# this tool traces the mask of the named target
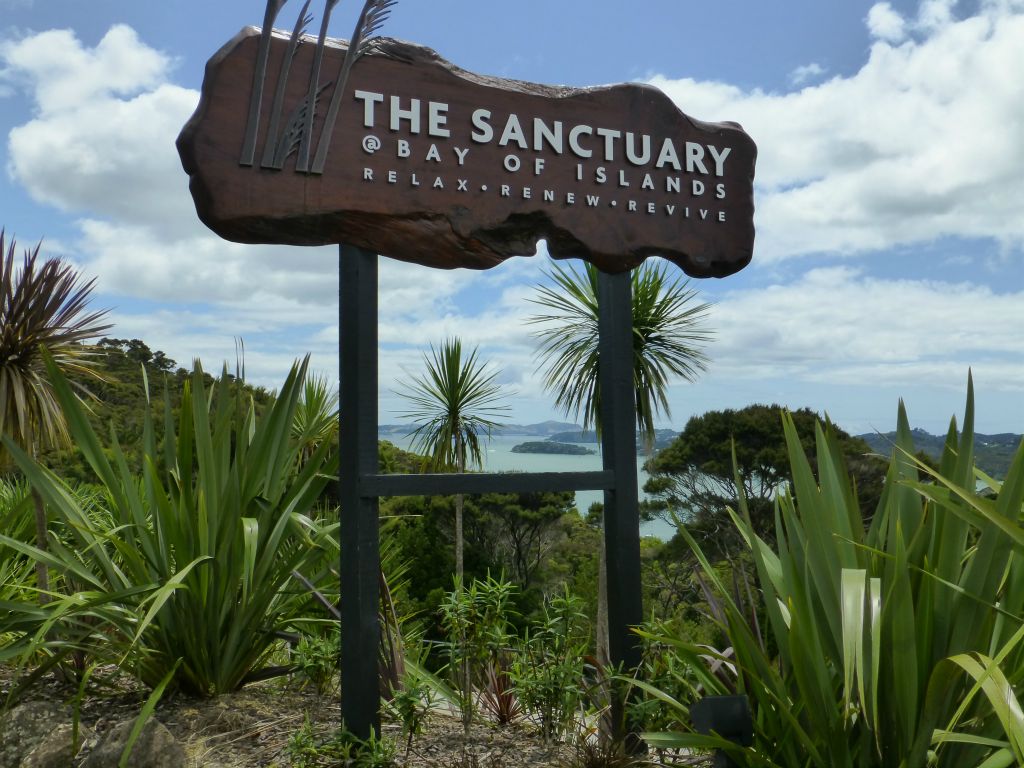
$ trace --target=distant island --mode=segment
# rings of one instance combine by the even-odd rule
[[[546,441],[537,441],[518,444],[511,449],[513,453],[548,454],[573,455],[592,455],[596,452],[580,445]]]

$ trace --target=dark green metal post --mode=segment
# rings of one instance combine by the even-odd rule
[[[614,472],[614,489],[605,490],[604,518],[610,662],[627,674],[637,668],[641,659],[640,639],[630,630],[641,623],[643,618],[640,565],[638,487],[636,468],[636,419],[633,362],[632,308],[630,271],[617,274],[599,273],[598,292],[599,322],[599,375],[603,468]],[[622,686],[613,685],[612,690],[612,717],[613,737],[623,739],[630,753],[644,749],[637,734],[626,721]]]
[[[380,631],[378,619],[380,556],[379,540],[378,499],[364,490],[362,478],[377,473],[378,365],[378,254],[342,244],[340,251],[340,543],[341,707],[344,726],[357,737],[367,739],[372,731],[380,733],[378,652]]]

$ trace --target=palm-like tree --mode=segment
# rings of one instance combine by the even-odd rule
[[[707,359],[701,348],[710,340],[712,333],[705,325],[710,304],[696,302],[697,293],[685,278],[669,278],[667,264],[656,265],[646,262],[631,274],[632,303],[633,377],[635,388],[638,429],[647,446],[653,445],[655,417],[671,415],[667,395],[667,385],[673,376],[692,382],[707,366]],[[581,272],[556,265],[546,275],[555,285],[539,286],[532,302],[544,308],[543,313],[532,316],[527,321],[542,326],[535,334],[539,341],[539,355],[546,389],[555,395],[556,406],[569,416],[582,422],[583,428],[601,430],[600,410],[598,304],[598,269],[587,262]]]
[[[474,348],[466,354],[459,338],[447,339],[438,350],[431,345],[430,355],[424,355],[425,373],[415,378],[400,392],[413,406],[404,415],[418,425],[413,434],[414,450],[427,455],[432,470],[446,469],[462,473],[470,466],[482,466],[481,435],[489,434],[508,407],[501,404],[504,395],[497,381],[498,371],[489,369],[478,357],[478,349]],[[461,586],[463,578],[463,496],[455,495],[455,547],[457,584]]]
[[[336,440],[339,427],[338,411],[339,397],[337,390],[332,388],[326,375],[318,374],[310,374],[305,380],[301,399],[297,403],[292,425],[292,436],[298,440],[301,447],[300,456],[303,461],[313,454],[318,446],[326,441]]]
[[[0,432],[5,433],[32,455],[68,444],[68,434],[63,412],[46,375],[44,355],[48,355],[66,375],[95,375],[88,351],[81,342],[101,335],[111,326],[102,322],[107,311],[86,311],[95,280],[83,281],[72,265],[52,258],[39,263],[40,244],[26,250],[20,268],[15,266],[16,240],[6,243],[4,230],[0,230]],[[41,498],[35,493],[37,545],[45,549],[47,536],[47,520]],[[37,582],[42,595],[50,588],[46,566],[41,563],[37,565]]]
[[[648,261],[631,273],[633,357],[632,361],[638,429],[648,451],[653,450],[656,416],[671,417],[666,388],[673,375],[692,382],[707,367],[707,359],[701,348],[713,335],[706,325],[709,304],[696,302],[697,294],[686,279],[669,277],[665,262],[657,266]],[[539,341],[539,355],[546,389],[555,395],[557,407],[588,429],[601,433],[599,365],[598,269],[586,262],[582,272],[556,265],[546,275],[555,285],[538,287],[532,302],[544,308],[543,313],[529,317],[528,322],[541,326],[535,334]],[[600,548],[597,631],[597,658],[606,662],[608,653],[607,579],[604,547]]]

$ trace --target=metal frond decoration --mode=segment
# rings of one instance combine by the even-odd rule
[[[370,42],[387,19],[397,0],[366,0],[351,37],[348,51],[341,66],[314,159],[310,164],[318,102],[322,92],[333,84],[329,81],[321,84],[321,74],[330,19],[340,0],[326,0],[308,84],[307,95],[284,120],[284,106],[292,65],[307,29],[314,19],[309,10],[312,0],[305,0],[298,14],[278,75],[260,166],[267,169],[281,170],[288,156],[297,151],[296,172],[322,174],[341,103],[353,64],[367,51]],[[246,131],[239,165],[254,166],[273,34],[273,26],[287,0],[267,0],[254,71]]]
[[[307,103],[314,107],[308,110],[303,128],[296,166],[296,170],[300,172],[307,172],[309,164],[309,158],[315,114],[315,108],[316,97],[320,89],[320,74],[326,41],[328,27],[331,15],[340,0],[327,0],[325,7],[309,82],[309,87],[307,95]]]
[[[283,61],[279,75],[272,108],[267,140],[264,149],[261,167],[279,169],[283,166],[283,158],[278,165],[277,158],[277,149],[279,141],[280,122],[291,66],[307,27],[312,23],[313,17],[308,12],[311,0],[306,0],[300,11],[289,41],[289,45]]]
[[[274,149],[273,161],[269,167],[275,169],[282,169],[288,156],[299,151],[304,134],[309,113],[315,113],[316,105],[321,95],[328,85],[323,85],[314,96],[312,106],[306,97],[294,108],[287,121],[283,132],[278,140]]]
[[[254,73],[246,133],[240,163],[244,166],[253,166],[257,138],[262,106],[262,100],[274,22],[287,0],[268,0],[267,2]]]
[[[349,48],[336,81],[336,86],[330,103],[311,171],[316,174],[322,174],[326,161],[342,97],[346,89],[352,67],[368,48],[368,43],[385,22],[397,0],[366,0],[350,40]]]

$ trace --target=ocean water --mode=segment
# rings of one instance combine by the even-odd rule
[[[492,437],[486,444],[483,471],[492,472],[512,471],[535,472],[559,472],[592,471],[601,470],[601,456],[597,453],[589,455],[539,454],[514,453],[512,449],[516,444],[543,440],[543,437],[506,434]],[[641,524],[641,536],[654,536],[666,542],[675,533],[672,525],[659,520]],[[576,506],[584,516],[592,503],[603,502],[603,491],[576,491]],[[411,441],[409,437],[383,436],[403,449],[412,450]],[[644,456],[637,456],[638,485],[641,489],[648,476],[642,469]],[[597,444],[581,444],[596,451]],[[641,498],[646,497],[641,490]]]

